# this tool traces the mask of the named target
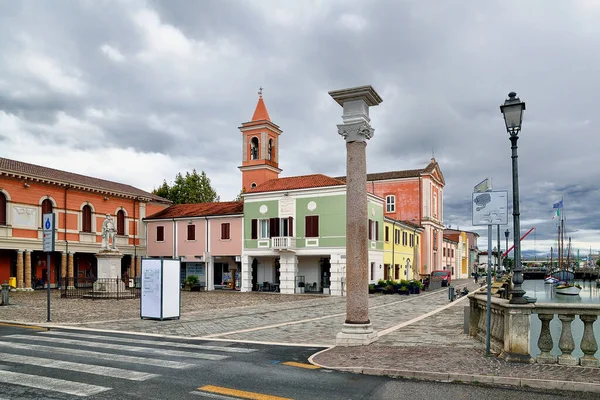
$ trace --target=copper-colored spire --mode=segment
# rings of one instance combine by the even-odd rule
[[[264,88],[260,87],[258,93],[259,97],[257,105],[255,111],[251,120],[251,122],[264,120],[269,121],[271,121],[267,110],[263,100],[262,93],[263,89]]]

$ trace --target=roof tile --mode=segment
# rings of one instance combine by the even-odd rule
[[[253,193],[268,192],[288,190],[302,189],[346,185],[343,181],[320,174],[312,174],[312,175],[278,178],[267,181],[248,191],[247,193]]]
[[[190,217],[200,217],[209,216],[228,215],[243,214],[243,202],[212,202],[210,203],[181,204],[173,205],[146,218],[144,220],[159,219],[183,218]]]

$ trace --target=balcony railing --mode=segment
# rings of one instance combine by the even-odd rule
[[[276,250],[289,251],[294,251],[296,247],[295,237],[274,237],[270,240],[272,241],[271,245],[272,249]]]

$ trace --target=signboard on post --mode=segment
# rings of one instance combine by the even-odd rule
[[[474,187],[474,192],[479,193],[480,193],[493,190],[492,189],[492,183],[491,178],[486,178],[481,182]]]
[[[506,225],[508,222],[508,191],[489,191],[485,192],[479,193],[476,192],[472,194],[472,223],[474,226],[489,225]]]
[[[55,217],[54,213],[43,214],[43,252],[53,252],[55,249]]]

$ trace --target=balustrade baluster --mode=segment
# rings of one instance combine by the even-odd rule
[[[574,358],[571,354],[575,347],[575,345],[572,334],[571,324],[574,319],[574,315],[559,314],[559,318],[562,323],[562,330],[559,342],[559,347],[562,353],[558,358],[558,363],[562,365],[579,365],[578,359]]]
[[[580,319],[584,322],[584,331],[581,342],[580,347],[584,354],[580,361],[581,366],[586,367],[600,367],[600,361],[594,355],[598,349],[598,345],[594,333],[593,323],[597,320],[597,315],[580,315]]]
[[[554,314],[538,314],[538,318],[539,318],[541,322],[541,326],[540,335],[537,343],[542,353],[537,357],[536,361],[541,364],[553,364],[557,362],[556,357],[552,355],[553,344],[553,340],[550,331],[550,321],[554,318]]]

